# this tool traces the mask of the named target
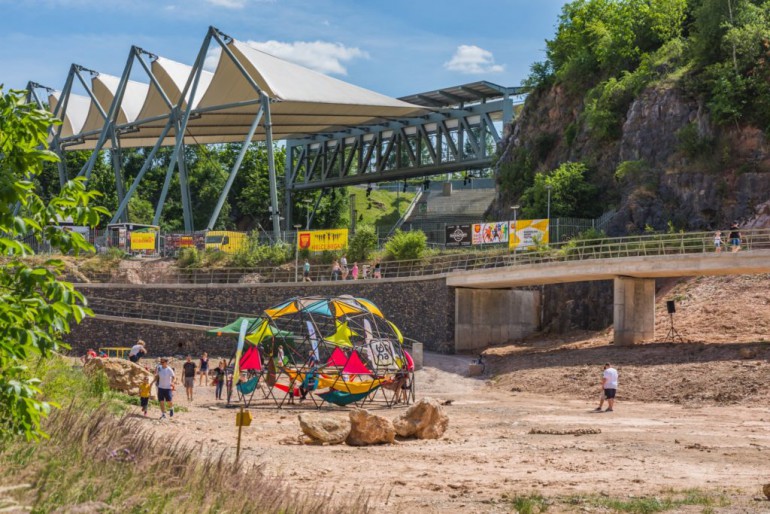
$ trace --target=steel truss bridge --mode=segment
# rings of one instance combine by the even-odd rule
[[[522,88],[505,87],[483,81],[393,99],[311,71],[257,51],[210,26],[193,65],[179,64],[132,45],[121,77],[112,77],[73,63],[61,92],[29,81],[28,100],[46,106],[38,91],[47,90],[49,110],[64,123],[51,130],[51,149],[60,156],[59,177],[62,186],[69,175],[62,155],[69,150],[93,150],[92,154],[77,176],[90,177],[101,150],[110,150],[119,205],[111,223],[127,219],[127,207],[161,146],[174,146],[152,222],[158,225],[174,174],[179,178],[185,231],[193,232],[192,205],[184,156],[185,144],[243,143],[206,228],[214,227],[244,158],[250,141],[264,140],[268,159],[272,226],[275,240],[281,239],[281,218],[285,230],[292,226],[292,195],[301,191],[322,190],[308,219],[309,224],[324,192],[336,187],[390,181],[491,167],[501,137],[497,125],[505,127],[514,119],[514,105],[523,102],[525,92]],[[127,147],[150,148],[141,169],[130,185],[123,183],[120,150]],[[284,213],[279,211],[273,142],[281,140],[286,144]],[[215,73],[202,70],[206,56],[216,46],[222,53]],[[131,81],[132,69],[147,75],[149,83]],[[291,89],[294,83],[312,83],[313,91]],[[73,93],[73,85],[79,83],[88,96]]]

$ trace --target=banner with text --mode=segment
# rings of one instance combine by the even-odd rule
[[[507,243],[509,239],[509,222],[493,222],[489,223],[473,224],[472,241],[472,245],[488,244]]]
[[[303,231],[298,232],[298,248],[301,250],[308,250],[312,252],[331,251],[342,250],[348,246],[348,229],[331,229],[329,230]]]
[[[549,244],[549,219],[537,219],[535,220],[517,220],[515,227],[513,220],[510,224],[510,231],[511,235],[509,247],[512,249],[522,250],[531,248],[536,246],[537,242],[541,244]]]
[[[460,247],[469,246],[472,244],[471,229],[471,224],[466,224],[462,225],[446,225],[446,241],[445,245],[448,247]]]
[[[129,236],[130,238],[130,247],[131,251],[150,250],[155,250],[156,244],[156,233],[153,231],[144,232],[132,231]]]

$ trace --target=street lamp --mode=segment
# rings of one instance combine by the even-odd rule
[[[547,186],[546,184],[547,196],[547,218],[550,222],[550,217],[551,197],[552,185],[548,184]]]
[[[513,242],[514,262],[516,258],[517,245],[518,246],[516,239],[517,229],[517,215],[520,205],[517,204],[511,207],[514,216],[513,223],[513,234],[509,234],[509,237],[513,237]]]
[[[298,232],[302,225],[300,224],[296,224],[292,226],[295,228],[295,236],[296,240],[295,249],[295,282],[298,282],[298,264],[299,242],[299,236]]]

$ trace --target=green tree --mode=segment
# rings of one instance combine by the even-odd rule
[[[551,186],[551,217],[593,217],[601,213],[601,207],[598,201],[598,189],[588,181],[586,177],[588,169],[584,163],[568,162],[558,167],[549,174],[541,173],[535,176],[534,184],[523,193],[521,197],[522,210],[521,217],[534,219],[543,218],[547,216],[548,186]]]
[[[0,88],[0,235],[0,252],[5,262],[0,271],[0,436],[22,435],[30,439],[42,437],[41,420],[49,413],[51,405],[40,399],[39,379],[33,377],[25,362],[47,356],[62,347],[61,334],[67,332],[72,321],[79,322],[91,312],[85,307],[85,298],[69,283],[60,279],[65,267],[60,259],[49,259],[40,264],[34,264],[27,258],[34,253],[28,241],[48,241],[52,247],[66,253],[88,252],[93,249],[78,233],[59,230],[56,226],[57,220],[71,217],[76,224],[94,226],[107,210],[91,205],[98,193],[86,190],[82,180],[68,181],[59,194],[46,203],[34,189],[34,179],[42,172],[43,162],[55,162],[57,156],[46,150],[48,129],[53,121],[50,114],[24,102],[24,91],[4,93]]]

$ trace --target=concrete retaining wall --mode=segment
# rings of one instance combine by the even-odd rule
[[[498,344],[530,335],[538,330],[540,315],[540,291],[467,289],[457,288],[455,292],[455,347],[456,351],[470,351],[484,348],[492,344]]]

